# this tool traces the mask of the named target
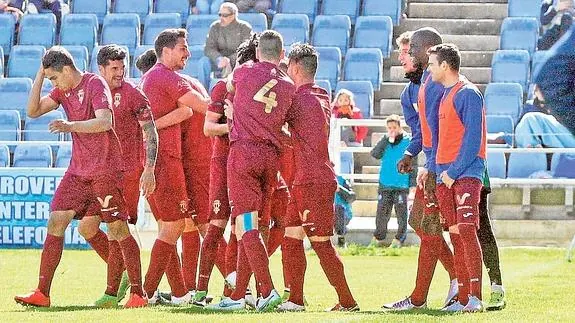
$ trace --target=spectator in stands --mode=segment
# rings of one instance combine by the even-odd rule
[[[381,161],[376,219],[376,228],[374,232],[374,242],[378,245],[382,245],[387,235],[387,227],[391,214],[392,209],[395,208],[395,212],[398,222],[398,230],[391,244],[391,248],[399,248],[406,239],[408,211],[407,205],[409,190],[415,187],[415,182],[417,174],[416,168],[417,162],[415,157],[412,161],[414,171],[408,174],[403,174],[399,173],[396,165],[402,159],[403,155],[411,140],[410,135],[403,132],[399,115],[390,115],[386,120],[387,130],[387,134],[383,136],[371,151],[371,156]]]
[[[43,10],[49,10],[55,15],[57,23],[57,28],[56,30],[59,34],[63,12],[66,11],[67,13],[67,7],[62,0],[18,0],[22,2],[27,3],[26,8],[26,13],[32,14],[36,14]]]
[[[356,195],[352,188],[351,183],[340,175],[337,176],[338,186],[335,196],[335,232],[338,236],[338,247],[346,247],[345,236],[347,232],[347,226],[353,217],[352,204],[356,199]]]
[[[523,148],[529,148],[533,147],[538,148],[542,147],[561,148],[575,148],[575,136],[550,113],[542,99],[542,94],[537,85],[535,85],[535,92],[534,99],[525,103],[523,114],[515,129],[516,146]]]
[[[538,50],[547,50],[553,46],[557,40],[566,33],[573,24],[573,16],[575,13],[574,7],[575,7],[573,0],[558,0],[556,7],[552,7],[548,11],[548,13],[545,17],[546,22],[550,22],[544,26],[542,34],[538,41]],[[548,18],[552,16],[552,19]]]
[[[336,95],[332,105],[332,114],[337,118],[359,119],[363,119],[363,116],[359,108],[356,107],[353,93],[346,89],[341,89]],[[346,129],[342,129],[342,134],[347,134],[345,139],[341,139],[345,141],[347,146],[362,146],[364,138],[367,136],[368,128],[364,126],[351,126],[351,132],[346,132]]]
[[[236,60],[236,50],[239,44],[250,37],[252,30],[250,25],[246,22],[238,19],[238,9],[236,5],[225,1],[220,7],[219,12],[220,20],[213,23],[210,28],[207,38],[205,48],[205,55],[210,58],[212,65],[212,69],[216,71],[216,77],[223,78],[230,74],[234,67]]]
[[[238,8],[239,12],[249,12],[253,10],[253,11],[261,13],[266,13],[271,9],[271,5],[272,5],[270,0],[236,0],[234,1]]]
[[[13,15],[17,23],[18,23],[20,19],[24,14],[22,10],[21,11],[22,5],[21,3],[19,8],[17,5],[18,5],[17,0],[0,0],[0,13],[4,13],[11,14]]]

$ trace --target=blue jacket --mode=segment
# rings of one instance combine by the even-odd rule
[[[411,138],[409,135],[404,133],[400,141],[393,144],[389,143],[387,135],[382,137],[371,152],[372,157],[381,160],[379,183],[383,189],[409,189],[409,187],[415,186],[415,182],[416,174],[400,174],[397,169],[397,164],[402,158],[407,147],[409,146]],[[414,158],[414,164],[417,163],[416,158]],[[417,167],[413,167],[415,172]]]
[[[405,150],[412,156],[416,156],[422,151],[422,139],[421,130],[417,106],[417,101],[419,88],[419,84],[409,82],[401,93],[401,101],[402,109],[405,121],[411,130],[412,138],[409,145]]]

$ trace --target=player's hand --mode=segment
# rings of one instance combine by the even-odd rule
[[[229,99],[225,99],[224,115],[225,115],[228,119],[233,120],[233,103]]]
[[[398,162],[397,167],[398,172],[404,174],[411,173],[409,172],[413,171],[412,162],[413,157],[409,155],[405,154],[404,154],[403,158]]]
[[[419,188],[422,189],[424,188],[424,184],[427,179],[428,175],[428,171],[426,168],[420,167],[418,170],[417,176],[416,179],[416,183]]]
[[[148,197],[155,191],[156,186],[156,182],[154,172],[154,168],[152,167],[145,167],[140,178],[140,189],[141,195],[147,198]]]
[[[427,176],[424,183],[424,193],[427,198],[435,202],[436,201],[435,197],[436,181],[436,174],[433,172],[428,172]]]
[[[443,171],[440,176],[441,181],[442,181],[450,190],[453,184],[454,184],[455,180],[450,177],[447,172],[448,171]]]
[[[63,119],[57,119],[50,122],[49,127],[49,131],[52,133],[66,133],[73,132],[72,128],[74,123]]]
[[[43,80],[45,76],[45,72],[44,68],[42,64],[41,63],[36,76],[37,80],[38,78]]]

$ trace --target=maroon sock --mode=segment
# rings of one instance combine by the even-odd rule
[[[219,240],[217,246],[217,251],[215,259],[215,265],[222,276],[225,278],[227,273],[226,268],[226,259],[227,243],[225,239],[222,234]]]
[[[174,246],[159,239],[156,239],[151,252],[150,259],[150,263],[145,278],[144,286],[144,290],[147,296],[151,297],[157,289],[160,282],[161,278],[165,271],[168,264],[171,259]]]
[[[274,226],[270,229],[269,240],[268,238],[267,248],[268,256],[274,255],[273,254],[282,243],[284,236],[284,228]]]
[[[282,247],[282,260],[284,275],[285,275],[284,280],[290,284],[286,286],[290,288],[290,294],[289,301],[299,305],[304,305],[303,292],[305,274],[307,263],[302,239],[301,240],[289,237],[285,237]]]
[[[238,262],[238,242],[234,233],[231,233],[230,236],[226,251],[226,257],[225,261],[226,267],[226,276],[230,274],[235,271],[236,271]]]
[[[448,273],[451,281],[452,280],[457,278],[454,266],[454,259],[453,254],[442,235],[440,238],[441,240],[438,247],[438,258],[441,263],[445,269]]]
[[[187,287],[184,280],[182,272],[182,267],[176,246],[174,245],[171,252],[172,252],[170,260],[165,270],[166,276],[171,289],[172,295],[176,297],[180,297],[184,296],[187,292]]]
[[[124,263],[123,259],[122,250],[118,241],[114,240],[109,240],[109,254],[107,262],[107,287],[105,292],[107,295],[116,296],[120,284],[122,273],[124,269]]]
[[[238,249],[237,253],[236,278],[236,285],[235,289],[231,295],[231,300],[238,300],[245,297],[246,290],[249,284],[249,282],[252,273],[250,267],[248,258],[243,245],[239,240],[237,244]]]
[[[450,233],[451,240],[454,247],[454,265],[457,276],[459,292],[458,293],[458,299],[462,305],[466,305],[468,301],[468,297],[470,292],[469,278],[469,274],[466,266],[465,259],[465,255],[463,243],[459,234]]]
[[[464,223],[462,224],[458,224],[458,227],[465,253],[465,260],[469,275],[470,289],[470,295],[477,296],[481,301],[482,297],[481,289],[482,277],[482,251],[478,239],[476,225],[468,223]]]
[[[195,230],[196,231],[183,232],[182,237],[182,266],[183,274],[185,283],[188,290],[196,290],[196,282],[200,249],[201,245],[199,231]]]
[[[320,261],[320,264],[330,283],[336,290],[339,298],[339,303],[344,307],[352,307],[356,305],[356,302],[351,293],[345,277],[344,268],[342,261],[330,241],[312,242],[312,246]]]
[[[415,288],[410,296],[413,304],[418,306],[423,305],[426,301],[430,286],[438,259],[437,249],[439,245],[441,237],[430,235],[418,230],[417,234],[421,237],[421,241],[418,258],[418,263]]]
[[[143,296],[141,266],[140,249],[136,241],[132,235],[129,235],[128,237],[119,242],[122,252],[124,262],[128,275],[131,286],[130,293],[140,295],[138,296]]]
[[[108,261],[109,253],[109,244],[107,235],[102,230],[98,230],[98,231],[94,236],[89,239],[85,239],[90,245],[95,252],[106,262]]]
[[[207,233],[202,243],[199,270],[199,275],[198,279],[197,288],[200,291],[207,291],[210,277],[212,272],[216,256],[216,252],[218,251],[218,242],[223,236],[224,229],[214,225],[209,225]]]
[[[265,246],[262,241],[259,231],[256,229],[245,232],[241,241],[249,261],[249,263],[251,270],[254,274],[257,282],[258,290],[263,297],[268,297],[274,287],[269,269],[269,261]]]
[[[43,247],[40,266],[38,288],[45,296],[49,297],[51,285],[55,271],[60,261],[62,255],[64,242],[64,237],[60,237],[49,234],[47,234]]]

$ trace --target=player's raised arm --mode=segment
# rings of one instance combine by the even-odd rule
[[[44,114],[57,108],[58,104],[56,101],[49,96],[40,97],[42,87],[45,76],[44,68],[41,63],[40,68],[37,73],[29,97],[27,109],[27,113],[28,117],[35,118],[39,117]]]

